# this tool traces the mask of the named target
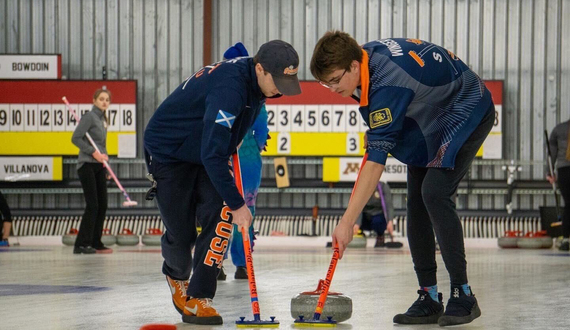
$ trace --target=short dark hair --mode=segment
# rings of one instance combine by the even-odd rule
[[[320,38],[315,47],[310,65],[310,70],[313,76],[318,80],[338,69],[344,69],[350,71],[350,65],[354,59],[361,63],[362,61],[362,49],[355,39],[351,37],[348,33],[336,30],[332,30],[327,32]]]

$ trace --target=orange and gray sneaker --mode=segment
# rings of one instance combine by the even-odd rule
[[[188,280],[175,280],[170,278],[167,274],[166,279],[171,291],[172,295],[172,300],[175,308],[182,316],[184,313],[184,309],[187,299],[187,290],[189,282]]]
[[[212,306],[212,298],[193,298],[191,297],[186,303],[182,317],[183,321],[187,323],[197,324],[204,325],[219,325],[223,324],[222,318]]]

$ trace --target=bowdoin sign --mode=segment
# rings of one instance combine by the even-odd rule
[[[0,181],[62,181],[62,157],[0,157]]]
[[[61,55],[0,55],[0,79],[61,79]]]

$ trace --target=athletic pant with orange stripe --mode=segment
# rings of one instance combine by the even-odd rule
[[[156,198],[166,231],[162,237],[163,273],[174,279],[181,280],[187,280],[193,270],[187,294],[197,298],[213,298],[216,292],[217,284],[216,280],[223,257],[227,247],[232,228],[229,210],[213,185],[203,165],[184,162],[170,163],[160,163],[153,160],[148,166],[149,171],[157,182]],[[201,233],[197,236],[197,224],[202,227]],[[195,247],[194,256],[190,251]]]

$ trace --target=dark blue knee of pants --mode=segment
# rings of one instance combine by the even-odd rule
[[[215,189],[202,165],[181,162],[164,164],[153,161],[148,167],[157,182],[157,191],[156,198],[166,231],[162,238],[163,273],[175,279],[184,280],[188,279],[193,269],[193,273],[188,290],[189,295],[200,298],[213,298],[216,290],[216,278],[218,271],[218,267],[227,248],[227,243],[231,230],[231,219],[226,209],[226,220],[222,220],[220,216],[224,207],[222,198]],[[196,229],[197,223],[202,226],[202,232],[198,237]],[[222,229],[218,228],[221,221],[228,224],[221,224]],[[191,252],[195,245],[194,258]],[[219,254],[217,250],[223,250]]]
[[[363,230],[371,230],[375,231],[378,235],[383,235],[387,227],[387,224],[386,219],[383,213],[379,213],[379,214],[372,216],[371,216],[367,214],[363,214],[362,223],[360,228]]]
[[[372,228],[378,235],[382,235],[386,229],[387,227],[387,223],[384,214],[377,214],[379,215],[372,216],[371,220],[372,224]]]

